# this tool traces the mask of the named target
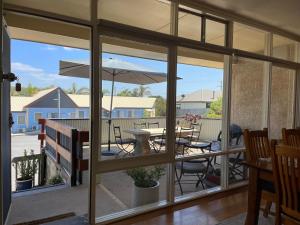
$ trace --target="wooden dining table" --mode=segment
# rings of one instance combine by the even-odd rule
[[[248,205],[247,214],[245,222],[245,225],[257,225],[258,223],[259,214],[262,192],[262,191],[266,190],[266,183],[271,185],[271,188],[275,189],[274,182],[272,164],[270,157],[265,159],[261,159],[257,161],[249,162],[244,162],[245,165],[249,167],[249,174],[248,197]]]
[[[163,135],[165,128],[157,128],[139,129],[134,128],[132,129],[127,129],[123,131],[126,133],[128,133],[134,135],[136,140],[136,145],[134,150],[134,154],[136,155],[145,154],[149,154],[151,149],[150,147],[149,140],[150,136],[159,136]],[[192,132],[192,130],[181,130],[181,127],[177,127],[179,128],[175,130],[176,134],[183,133],[186,135],[191,134]]]

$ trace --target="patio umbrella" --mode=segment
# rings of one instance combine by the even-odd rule
[[[108,144],[108,151],[102,153],[105,155],[112,155],[115,153],[110,150],[111,144],[111,139],[110,135],[112,114],[113,96],[114,87],[114,83],[117,82],[136,84],[143,85],[164,82],[167,80],[167,74],[163,73],[148,71],[146,69],[132,63],[127,62],[115,59],[107,59],[103,60],[102,71],[102,79],[105,80],[112,81],[111,92],[111,98],[109,116],[108,125],[109,123]],[[64,61],[60,61],[59,75],[68,76],[83,78],[90,78],[90,66],[87,62]]]

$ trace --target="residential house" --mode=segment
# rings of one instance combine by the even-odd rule
[[[43,118],[79,119],[89,118],[89,95],[66,94],[61,88],[53,88],[51,89],[44,90],[31,97],[19,96],[11,96],[11,106],[13,119],[14,123],[12,127],[12,133],[28,132],[38,130],[39,128],[38,119]],[[155,110],[154,108],[155,98],[137,97],[132,97],[114,96],[113,101],[112,114],[112,118],[142,118],[147,111],[147,115],[152,117],[155,116]],[[103,117],[108,117],[110,108],[110,96],[103,96],[102,101]]]
[[[185,95],[177,96],[176,105],[176,109],[177,116],[182,116],[188,113],[196,114],[199,115],[203,115],[207,113],[209,109],[212,102],[217,100],[218,98],[222,96],[222,91],[208,90],[201,89],[201,90],[196,91]]]

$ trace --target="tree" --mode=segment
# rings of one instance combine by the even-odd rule
[[[132,93],[134,95],[132,96],[138,97],[142,97],[151,95],[151,93],[149,89],[149,87],[141,85],[139,87],[134,89]]]
[[[40,90],[36,87],[34,87],[30,82],[27,88],[27,94],[28,96],[32,96],[38,92]]]
[[[152,96],[150,97],[155,97],[156,99],[155,104],[154,102],[155,112],[155,116],[166,116],[166,100],[161,96]]]
[[[129,90],[129,89],[125,89],[123,90],[116,95],[119,96],[127,96],[132,97],[133,95],[132,91]]]
[[[219,97],[218,99],[210,104],[210,108],[208,113],[207,116],[209,118],[221,118],[222,116],[222,97]]]
[[[68,94],[77,94],[77,90],[78,91],[76,83],[73,82],[71,87],[68,91]]]

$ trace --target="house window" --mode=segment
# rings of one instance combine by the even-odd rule
[[[211,102],[207,102],[206,104],[206,108],[209,109],[211,105]]]
[[[54,118],[58,118],[58,113],[48,113],[48,118],[51,118],[49,119]]]
[[[25,125],[25,116],[23,115],[18,115],[18,125]]]
[[[79,111],[78,114],[79,118],[84,118],[84,111]]]
[[[42,113],[35,113],[34,118],[35,121],[38,122],[38,120],[42,118]]]
[[[181,105],[180,104],[176,104],[176,109],[181,109]]]
[[[76,117],[76,113],[75,112],[71,112],[70,114],[70,118],[73,119],[77,118]]]
[[[131,118],[133,117],[133,112],[134,111],[130,110],[128,112],[128,117]]]

